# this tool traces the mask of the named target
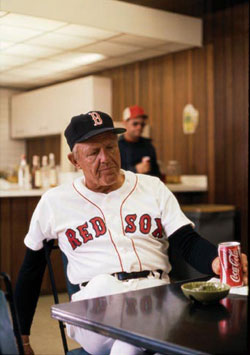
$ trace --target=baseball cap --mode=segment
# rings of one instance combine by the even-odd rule
[[[123,114],[123,120],[126,121],[129,119],[132,119],[140,117],[145,118],[149,117],[145,114],[145,113],[143,108],[139,106],[135,105],[131,106],[130,106],[124,109]]]
[[[72,117],[71,121],[65,130],[64,134],[71,151],[76,143],[83,142],[92,137],[105,132],[112,132],[116,134],[122,133],[127,130],[123,128],[114,128],[113,120],[108,114],[100,111],[90,111],[85,114],[81,114],[77,116]]]

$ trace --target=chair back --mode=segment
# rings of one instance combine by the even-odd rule
[[[16,307],[13,295],[12,285],[8,274],[1,272],[0,276],[4,281],[6,290],[4,291],[0,289],[0,350],[0,354],[9,354],[14,355],[18,354],[22,355],[24,352],[19,321]],[[11,319],[10,321],[9,313],[10,309]],[[7,299],[9,303],[9,307],[8,308]]]
[[[48,267],[52,290],[53,295],[55,304],[58,304],[59,302],[58,294],[56,284],[53,268],[53,267],[50,256],[52,250],[55,249],[59,249],[58,245],[54,245],[52,241],[47,242],[45,239],[43,242],[45,253],[45,255]],[[69,351],[66,337],[65,332],[65,327],[62,321],[58,321],[64,350],[65,355],[90,355],[83,348],[79,348],[72,350]],[[60,251],[62,256],[64,273],[66,282],[67,290],[69,297],[69,299],[71,299],[71,295],[76,292],[80,290],[78,285],[71,284],[67,276],[67,267],[68,261],[66,255]]]
[[[71,296],[75,293],[79,291],[79,285],[75,284],[72,284],[69,280],[67,276],[67,270],[68,260],[66,256],[62,251],[61,254],[63,263],[64,273],[66,280],[67,291],[70,298],[71,300]]]

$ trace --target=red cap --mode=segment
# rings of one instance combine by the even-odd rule
[[[136,105],[132,106],[131,106],[124,109],[123,114],[123,120],[126,121],[129,119],[132,119],[140,117],[145,118],[149,117],[145,114],[145,113],[143,108]]]

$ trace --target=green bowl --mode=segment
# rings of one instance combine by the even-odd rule
[[[230,288],[228,285],[217,282],[210,282],[199,281],[195,282],[191,282],[187,283],[181,285],[181,288],[185,296],[189,299],[193,301],[195,301],[203,303],[211,303],[216,302],[222,299],[228,295]]]

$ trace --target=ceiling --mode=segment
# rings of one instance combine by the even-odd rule
[[[108,0],[45,0],[38,2],[31,0],[2,0],[0,11],[0,87],[6,87],[31,89],[75,78],[112,67],[202,45],[202,21],[197,18],[168,12],[128,3],[124,1]]]

